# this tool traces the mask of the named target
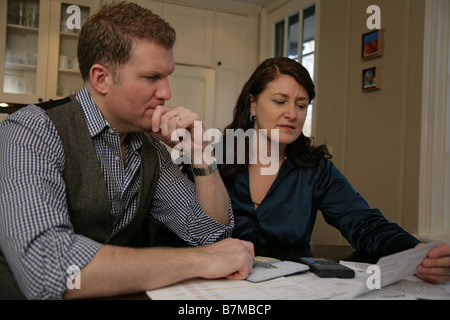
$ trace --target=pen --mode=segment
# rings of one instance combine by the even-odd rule
[[[257,266],[260,267],[271,269],[277,269],[277,267],[270,264],[270,263],[258,261],[254,261],[253,263],[253,267]]]

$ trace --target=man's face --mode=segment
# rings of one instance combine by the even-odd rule
[[[110,124],[112,126],[118,130],[120,134],[126,134],[132,132],[151,131],[151,121],[154,108],[159,105],[164,105],[165,101],[170,99],[171,95],[169,85],[168,76],[174,72],[174,63],[173,50],[164,47],[148,41],[134,41],[130,60],[124,65],[118,68],[116,77],[108,82],[108,90],[106,96],[105,104],[102,109],[103,114]]]

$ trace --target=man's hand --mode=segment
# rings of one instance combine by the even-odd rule
[[[197,114],[186,108],[181,106],[175,108],[163,106],[157,106],[154,110],[152,118],[152,131],[150,134],[162,141],[170,147],[173,147],[178,144],[181,140],[172,141],[173,132],[178,129],[185,129],[189,132],[191,140],[191,152],[201,152],[204,148],[203,139],[204,129],[200,122],[201,120]]]
[[[246,279],[248,275],[252,272],[253,261],[255,257],[253,243],[236,239],[228,238],[217,243],[199,248],[198,249],[202,251],[204,261],[204,267],[201,274],[199,276],[207,279],[211,279],[223,277],[234,280],[239,280]]]

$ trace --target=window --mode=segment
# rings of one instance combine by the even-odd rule
[[[273,56],[278,57],[285,56],[300,62],[308,71],[314,82],[315,42],[315,5],[306,8],[301,11],[287,17],[275,24],[274,33],[274,49]],[[308,109],[308,114],[304,126],[303,133],[307,136],[311,136],[312,130],[312,125],[313,105],[311,104]],[[298,46],[300,42],[302,46]]]
[[[448,196],[450,192],[450,66],[450,25],[448,18],[450,11],[450,3],[446,1],[426,1],[424,49],[424,68],[422,112],[421,162],[420,169],[419,218],[419,237],[428,240],[435,239],[450,240],[450,201]]]

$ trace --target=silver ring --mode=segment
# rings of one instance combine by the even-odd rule
[[[179,120],[183,120],[182,119],[179,115],[176,115],[173,117]]]

